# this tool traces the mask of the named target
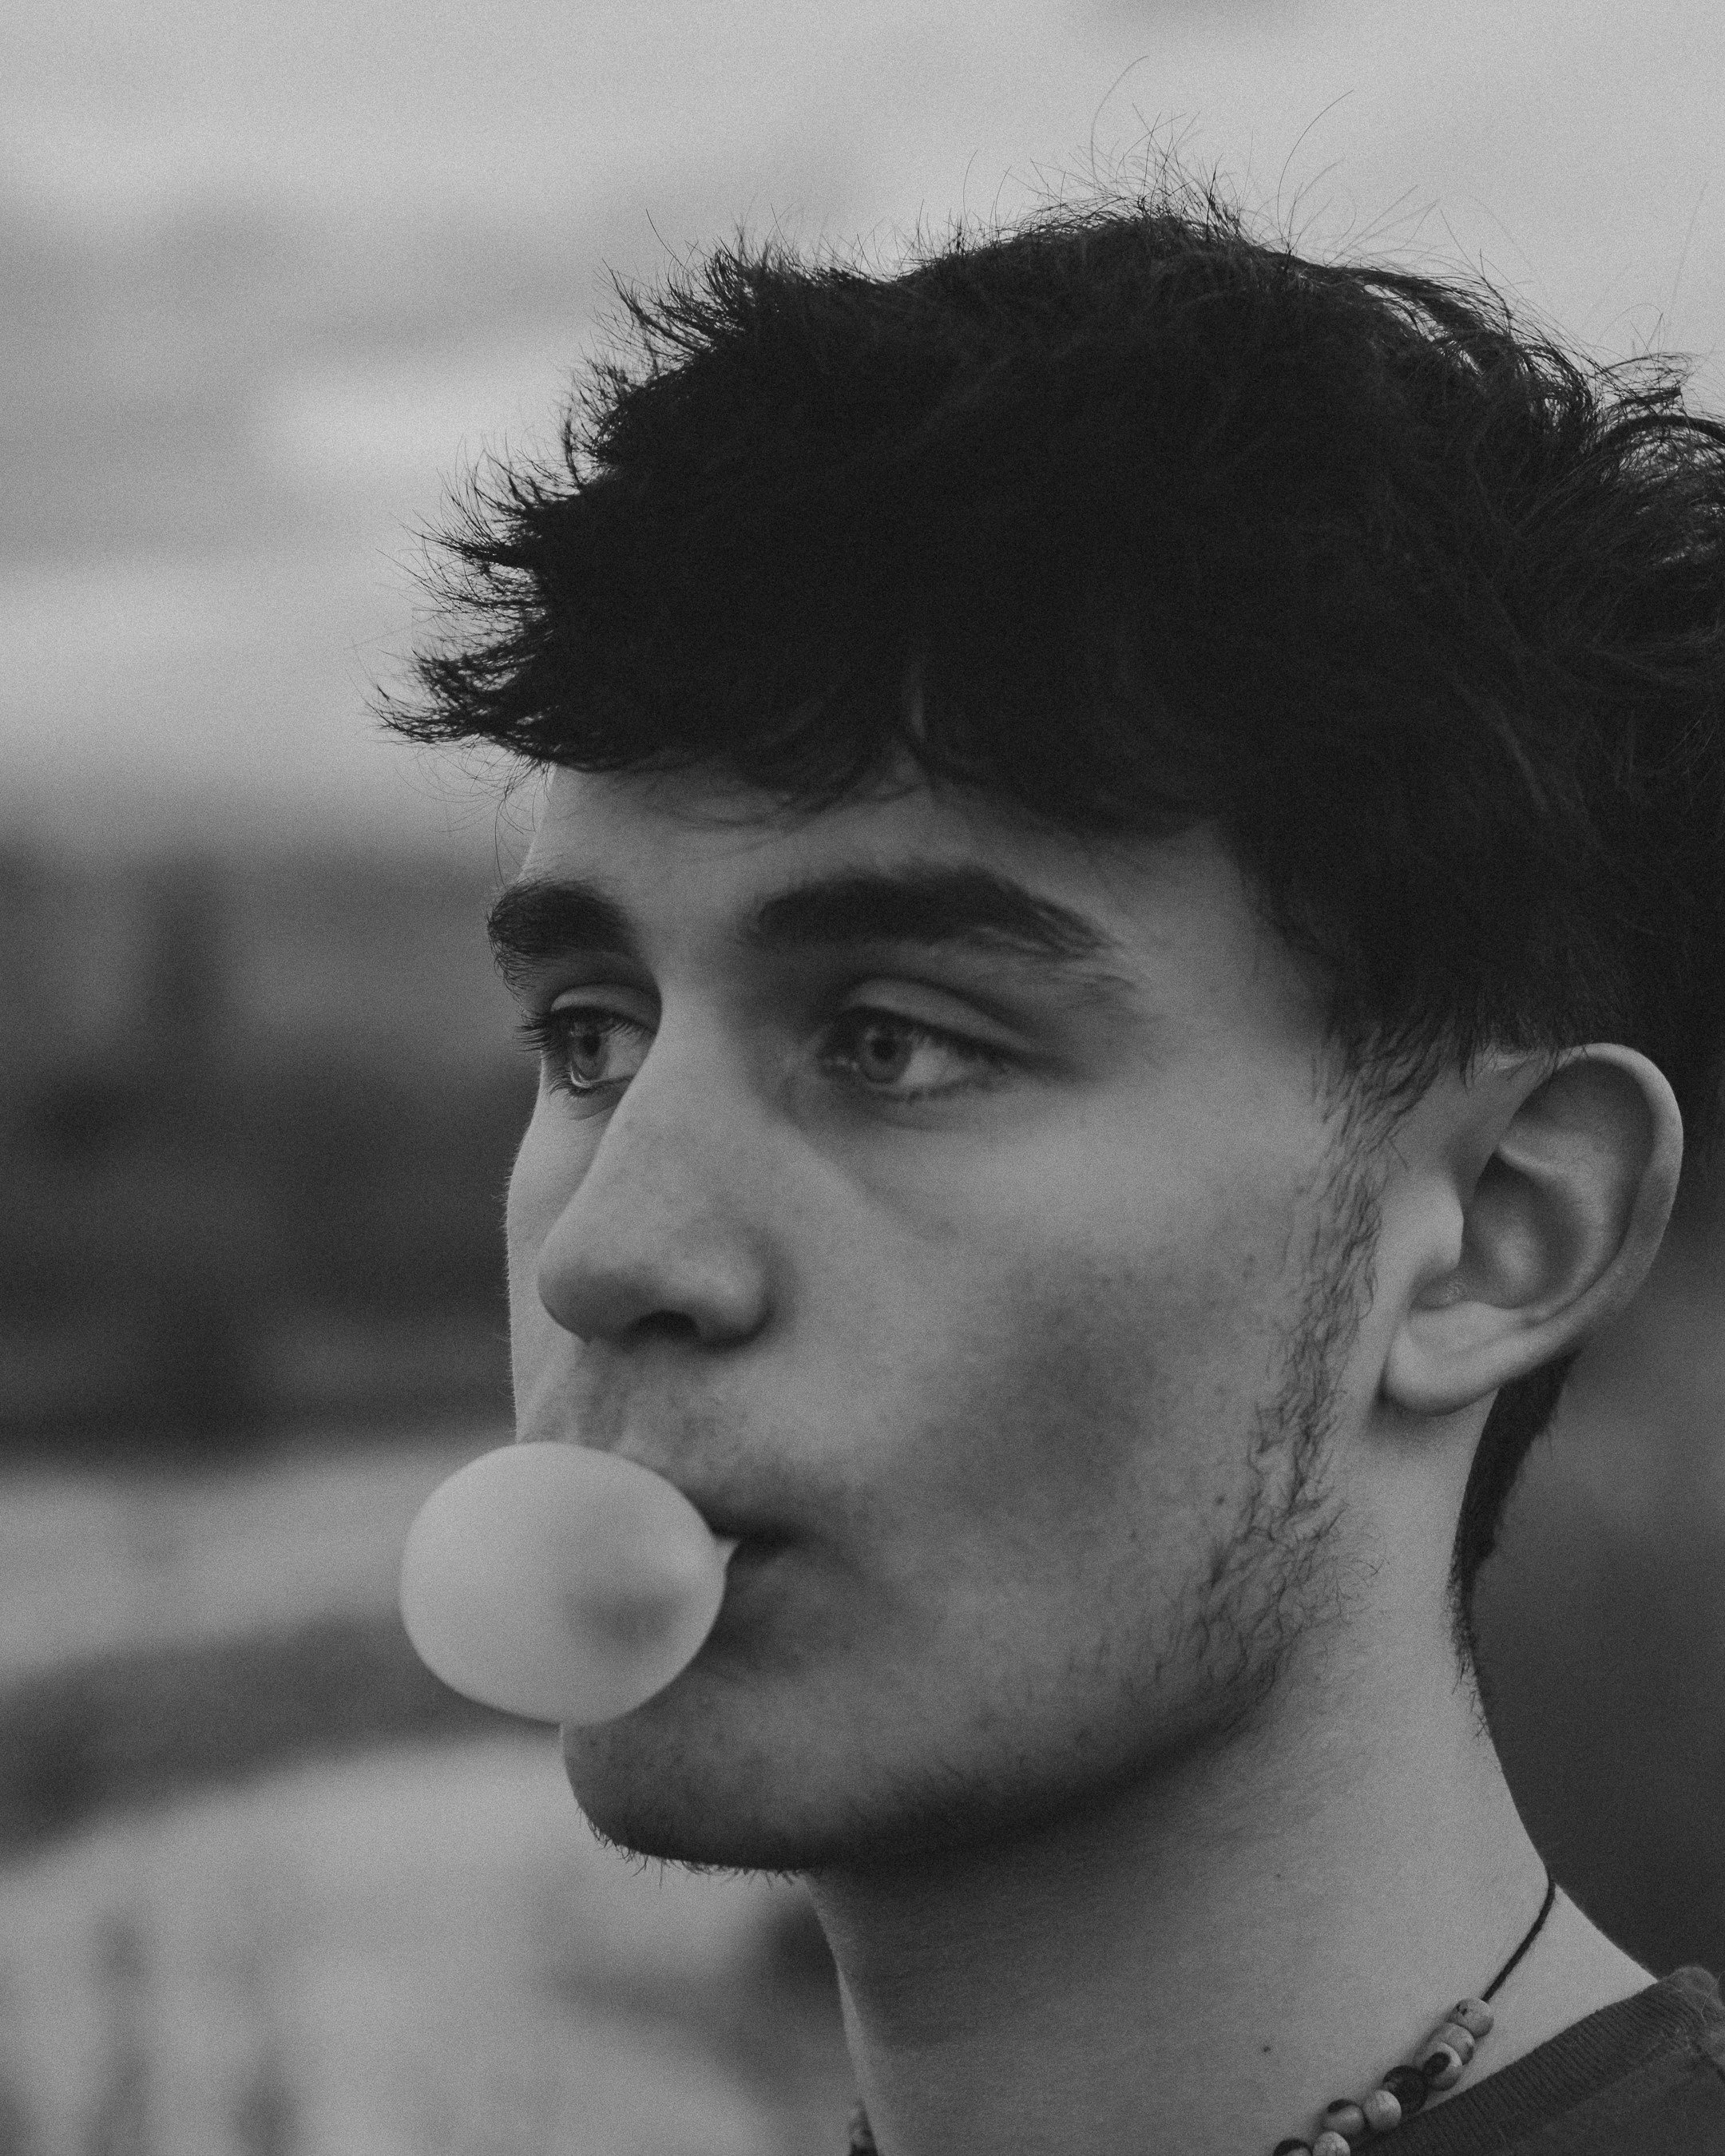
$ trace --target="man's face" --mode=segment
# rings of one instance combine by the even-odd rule
[[[555,895],[503,910],[526,1005],[552,1021],[538,1098],[509,1190],[510,1283],[518,1434],[612,1448],[669,1477],[738,1548],[716,1630],[688,1671],[636,1712],[565,1737],[571,1785],[602,1833],[647,1852],[709,1863],[798,1870],[987,1835],[1110,1788],[1224,1725],[1262,1677],[1300,1604],[1297,1463],[1327,1404],[1307,1345],[1327,1256],[1333,1136],[1317,1096],[1320,1012],[1221,851],[1204,836],[1096,853],[917,789],[791,823],[760,798],[700,785],[557,773],[524,872],[533,885],[597,885],[619,912],[608,933]],[[902,916],[863,944],[855,896],[822,918],[781,907],[775,935],[744,936],[761,901],[834,875],[983,867],[1096,924],[1111,983],[1036,961],[994,938],[926,942]]]

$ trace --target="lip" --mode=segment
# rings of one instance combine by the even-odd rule
[[[734,1537],[736,1544],[734,1560],[746,1556],[756,1559],[788,1546],[793,1537],[782,1532],[762,1531]],[[728,1539],[722,1537],[715,1537],[718,1539]]]
[[[668,1482],[698,1512],[715,1540],[737,1543],[737,1557],[751,1546],[771,1547],[792,1539],[791,1530],[731,1495],[703,1490],[696,1479],[685,1480],[653,1455],[664,1453],[662,1444],[646,1452],[633,1450],[627,1441],[613,1444],[596,1443],[557,1430],[518,1433],[516,1443],[563,1443],[576,1448],[612,1453]]]
[[[628,1452],[619,1453],[671,1485],[700,1515],[715,1540],[737,1544],[737,1557],[750,1548],[764,1548],[780,1545],[793,1538],[793,1531],[782,1521],[753,1507],[737,1494],[704,1491],[696,1481],[687,1481],[649,1459]]]
[[[754,1568],[787,1546],[791,1537],[781,1533],[762,1532],[739,1535],[727,1534],[709,1523],[716,1543],[734,1544],[726,1559],[727,1573],[734,1576],[740,1568]]]
[[[725,1589],[711,1629],[701,1653],[715,1652],[722,1658],[748,1640],[774,1598],[773,1584],[789,1548],[787,1537],[746,1539],[739,1543],[726,1565]]]
[[[674,1484],[699,1514],[716,1543],[730,1547],[725,1558],[727,1573],[734,1576],[741,1568],[752,1568],[798,1538],[794,1532],[782,1523],[717,1502],[710,1507],[701,1497],[680,1484]]]

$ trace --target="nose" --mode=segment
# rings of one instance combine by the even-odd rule
[[[759,1214],[774,1182],[760,1132],[751,1130],[746,1108],[720,1098],[713,1060],[664,1054],[672,1045],[664,1035],[613,1109],[597,1147],[551,1219],[534,1268],[539,1301],[558,1326],[586,1342],[670,1332],[711,1347],[747,1338],[764,1322],[770,1287]],[[531,1147],[524,1147],[516,1176],[534,1173]]]

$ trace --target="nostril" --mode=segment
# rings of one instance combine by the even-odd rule
[[[631,1329],[637,1333],[653,1337],[662,1334],[675,1338],[699,1338],[699,1327],[694,1318],[686,1313],[667,1310],[651,1312],[639,1319]]]

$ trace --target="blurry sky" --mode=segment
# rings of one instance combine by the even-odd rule
[[[1725,177],[1721,175],[1725,11],[1712,0],[1514,0],[1348,5],[1338,0],[880,0],[850,11],[825,1],[295,0],[292,7],[204,0],[7,0],[0,35],[0,839],[18,830],[128,851],[188,829],[203,838],[340,834],[491,847],[490,798],[377,735],[364,696],[409,643],[415,526],[437,513],[441,487],[481,449],[543,441],[608,295],[603,269],[650,276],[693,244],[747,223],[890,254],[896,233],[1025,206],[1046,189],[1132,170],[1150,134],[1327,251],[1474,266],[1604,357],[1663,345],[1699,355],[1702,401],[1725,404]]]

